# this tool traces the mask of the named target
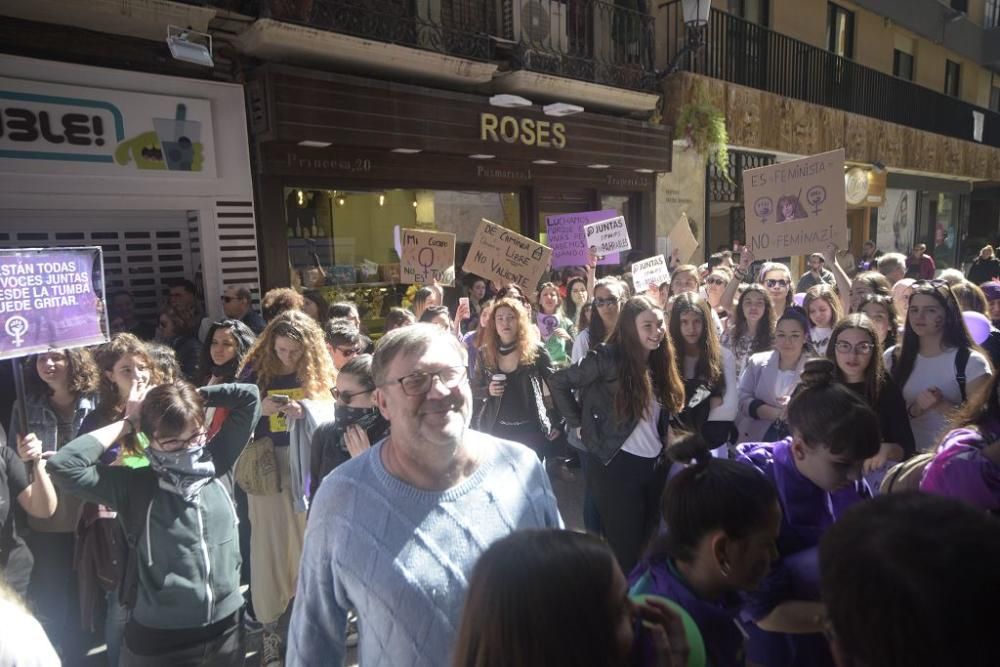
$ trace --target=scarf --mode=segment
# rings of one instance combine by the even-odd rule
[[[224,381],[231,381],[235,376],[239,365],[239,361],[235,356],[234,358],[222,365],[215,365],[214,362],[211,366],[211,374],[213,377],[217,377]]]
[[[342,450],[347,451],[343,438],[348,426],[355,424],[365,431],[372,446],[387,433],[389,424],[382,416],[378,408],[358,408],[337,404],[335,408],[335,423],[333,434],[338,447]]]
[[[160,488],[176,494],[188,501],[192,501],[203,487],[215,478],[215,467],[210,454],[206,452],[204,442],[201,444],[173,452],[169,452],[148,448],[145,453],[150,462],[150,466],[157,475]]]

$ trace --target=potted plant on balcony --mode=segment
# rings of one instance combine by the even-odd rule
[[[686,141],[688,150],[693,149],[700,155],[705,156],[716,165],[717,170],[725,176],[726,180],[731,180],[729,174],[728,137],[725,114],[705,98],[703,94],[699,92],[692,96],[692,101],[681,107],[676,121],[675,139]]]

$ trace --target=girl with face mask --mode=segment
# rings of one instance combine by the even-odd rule
[[[64,491],[128,514],[129,503],[146,499],[145,522],[133,554],[138,571],[136,596],[126,628],[120,664],[189,664],[194,658],[218,665],[242,665],[245,653],[241,617],[243,599],[239,584],[239,555],[236,517],[229,494],[219,479],[229,472],[248,440],[259,415],[259,393],[254,385],[222,384],[197,390],[183,381],[146,390],[135,383],[124,401],[124,417],[72,441],[49,462],[53,478]],[[148,442],[148,468],[97,465],[104,452],[124,437],[142,435]],[[220,432],[208,442],[204,421],[205,407],[226,407],[230,412]]]
[[[863,461],[876,455],[880,448],[878,417],[863,398],[835,381],[835,365],[825,358],[807,361],[801,379],[786,410],[790,436],[778,442],[741,444],[736,459],[757,469],[775,484],[783,515],[778,542],[779,558],[758,591],[748,594],[741,614],[750,637],[747,654],[748,662],[770,667],[789,665],[807,667],[833,664],[823,637],[823,607],[819,601],[817,547],[824,532],[851,506],[871,495],[861,478]]]
[[[776,544],[782,522],[782,511],[773,482],[750,467],[735,461],[713,458],[706,442],[697,436],[689,436],[672,445],[667,452],[672,461],[685,467],[668,481],[660,503],[664,531],[653,543],[647,555],[628,577],[632,594],[653,594],[672,600],[682,607],[696,623],[704,641],[709,665],[716,667],[744,667],[745,637],[738,622],[743,593],[756,591],[778,556]]]
[[[335,400],[335,420],[321,425],[314,432],[311,445],[310,480],[310,499],[314,496],[325,476],[342,463],[361,454],[389,434],[389,424],[376,407],[373,397],[375,386],[371,369],[373,356],[364,354],[355,356],[342,367],[338,374],[335,388],[331,391]]]
[[[900,386],[905,400],[917,451],[924,452],[932,449],[946,430],[948,415],[966,399],[987,384],[992,373],[989,361],[972,340],[963,320],[959,305],[948,285],[938,281],[918,281],[913,287],[902,342],[886,351],[884,361],[895,382]]]

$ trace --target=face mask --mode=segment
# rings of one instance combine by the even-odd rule
[[[205,452],[205,444],[202,444],[173,452],[166,452],[149,447],[145,452],[151,467],[158,477],[160,487],[181,496],[186,500],[193,500],[201,489],[215,477],[215,467],[210,455]]]
[[[378,414],[378,408],[360,408],[337,404],[335,407],[335,422],[343,426],[347,426],[365,421],[365,417],[373,416]]]

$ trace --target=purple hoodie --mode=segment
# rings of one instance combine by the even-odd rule
[[[802,666],[815,667],[833,664],[826,642],[821,634],[795,635],[767,632],[759,629],[754,623],[768,615],[778,604],[790,600],[819,600],[818,546],[823,533],[851,506],[871,495],[863,482],[829,494],[800,473],[794,463],[791,447],[791,437],[774,443],[745,443],[738,446],[737,460],[754,466],[775,483],[783,516],[778,542],[779,558],[757,591],[746,595],[741,615],[750,638],[747,647],[747,658],[751,662],[770,667]]]
[[[960,499],[978,508],[989,511],[1000,511],[1000,468],[983,454],[983,448],[1000,438],[1000,425],[992,419],[978,427],[956,429],[947,434],[934,457],[925,469],[920,486],[921,491]]]

